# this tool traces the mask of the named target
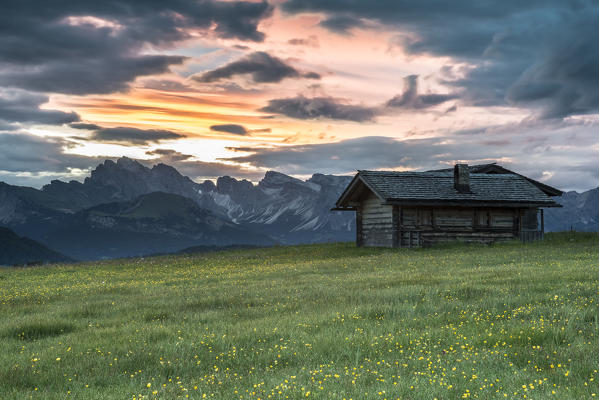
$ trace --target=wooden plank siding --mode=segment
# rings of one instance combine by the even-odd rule
[[[403,207],[402,214],[406,217],[402,220],[401,227],[402,232],[400,246],[405,247],[427,246],[433,244],[458,240],[468,242],[490,243],[503,240],[510,240],[519,237],[520,228],[519,224],[521,209],[497,209],[450,207],[442,208],[420,207]]]
[[[401,224],[399,208],[398,206],[392,206],[392,247],[400,247],[400,234],[401,230],[400,228]]]
[[[362,227],[361,231],[362,239],[362,245],[370,247],[393,247],[394,238],[393,213],[393,206],[389,205],[383,205],[380,199],[370,192],[364,198],[361,203],[361,213]]]
[[[363,239],[362,226],[363,226],[362,217],[362,208],[363,207],[360,206],[356,207],[356,245],[359,247],[364,245]]]
[[[382,200],[370,193],[363,198],[359,210],[358,245],[389,247],[417,247],[458,240],[468,242],[488,243],[516,239],[527,241],[539,240],[543,237],[538,232],[537,208],[491,208],[443,207],[410,207],[382,204]]]

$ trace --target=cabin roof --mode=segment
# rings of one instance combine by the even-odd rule
[[[558,189],[543,183],[517,173],[495,163],[489,163],[487,164],[483,164],[473,165],[469,166],[469,170],[470,174],[512,174],[520,176],[524,178],[540,189],[545,193],[550,196],[560,196],[564,193]],[[426,172],[452,172],[454,168],[445,168],[447,169],[432,170]]]
[[[380,198],[383,203],[394,204],[438,205],[444,204],[463,206],[469,205],[492,206],[527,207],[535,206],[542,207],[560,207],[544,191],[524,177],[513,173],[504,174],[492,173],[470,173],[470,192],[466,193],[460,192],[454,187],[454,178],[453,173],[443,171],[421,172],[367,171],[362,170],[358,172],[336,203],[337,209],[346,209],[354,207],[364,189],[367,188]]]

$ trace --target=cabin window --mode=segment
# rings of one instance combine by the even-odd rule
[[[442,227],[455,227],[472,226],[473,222],[473,216],[472,211],[468,210],[448,210],[446,211],[440,211],[436,213],[436,225]]]
[[[417,222],[417,213],[416,209],[405,209],[404,207],[402,214],[402,225],[407,226],[415,226]]]
[[[428,226],[432,225],[432,214],[430,210],[423,209],[425,210],[419,210],[418,215],[418,224]]]
[[[512,228],[514,223],[514,218],[512,214],[492,214],[491,217],[491,223],[493,227],[500,228]]]
[[[485,211],[479,211],[478,210],[477,215],[478,226],[488,226],[489,220],[489,213]]]
[[[537,230],[538,228],[537,216],[538,214],[537,209],[527,209],[524,213],[522,220],[522,223],[523,229],[530,230]]]

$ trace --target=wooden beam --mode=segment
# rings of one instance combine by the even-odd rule
[[[362,212],[361,207],[357,207],[356,210],[356,246],[361,247],[363,244],[362,220]]]
[[[400,218],[399,206],[395,205],[392,209],[392,247],[399,247],[400,237],[399,238],[400,230],[400,222],[399,218]]]
[[[398,232],[399,238],[399,246],[400,248],[403,247],[403,233],[402,229],[403,219],[403,207],[399,207],[398,205],[399,211],[399,228]]]
[[[540,211],[541,213],[541,233],[544,234],[544,211],[541,207]]]
[[[522,232],[523,226],[523,218],[525,210],[524,209],[520,209],[522,210],[519,210],[519,214],[518,218],[519,224],[519,231]]]
[[[445,207],[470,208],[474,207],[489,208],[515,208],[538,207],[544,207],[548,208],[555,207],[559,208],[564,206],[554,202],[535,203],[525,202],[513,202],[491,201],[452,201],[416,199],[394,200],[390,199],[383,202],[384,205],[394,205],[420,207]]]

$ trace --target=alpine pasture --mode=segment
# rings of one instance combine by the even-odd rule
[[[599,395],[599,236],[594,234],[553,234],[540,244],[505,243],[492,246],[451,245],[425,249],[360,249],[351,244],[332,244],[229,251],[216,253],[117,260],[95,263],[0,269],[0,399],[169,399],[173,398],[210,399],[445,399],[466,398],[587,399]]]

